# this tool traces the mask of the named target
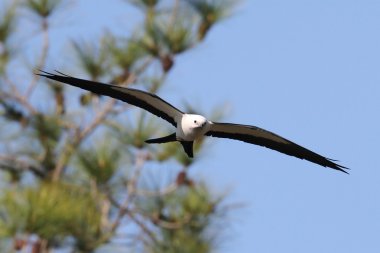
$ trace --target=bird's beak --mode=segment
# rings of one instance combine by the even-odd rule
[[[195,127],[195,128],[199,128],[199,129],[204,127],[206,124],[206,122],[202,124]]]

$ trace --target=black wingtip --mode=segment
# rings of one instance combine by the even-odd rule
[[[54,74],[40,69],[38,69],[34,74],[45,77],[50,78],[55,76],[57,77],[61,76],[66,77],[72,77],[68,75],[61,72],[57,70],[53,70],[58,74]]]
[[[343,172],[347,174],[349,174],[350,173],[346,171],[351,169],[349,168],[344,166],[337,163],[338,162],[340,161],[338,160],[325,157],[325,161],[326,160],[328,161],[323,165],[326,167],[327,167]]]
[[[57,70],[55,70],[55,72],[63,76],[68,77],[72,77],[68,75],[61,72]]]
[[[33,73],[36,75],[41,76],[48,77],[52,76],[52,74],[43,70],[39,69]]]
[[[348,168],[344,167],[342,168],[340,168],[336,169],[348,175],[351,174],[345,170],[350,170]]]
[[[347,174],[351,174],[346,170],[350,170],[350,168],[337,164],[333,162],[330,162],[333,164],[326,166],[332,168],[345,173]]]

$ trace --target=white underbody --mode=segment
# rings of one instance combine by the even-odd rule
[[[176,135],[177,139],[181,141],[193,141],[203,136],[210,129],[210,125],[213,123],[209,121],[204,117],[200,115],[190,114],[183,114],[181,118],[177,119],[176,120],[177,124]]]

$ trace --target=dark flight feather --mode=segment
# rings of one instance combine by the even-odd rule
[[[153,94],[139,90],[113,85],[81,79],[72,77],[59,72],[60,75],[52,74],[41,70],[41,73],[37,73],[37,75],[43,76],[53,80],[61,82],[84,89],[92,92],[96,94],[105,95],[125,102],[136,106],[146,110],[155,115],[164,119],[176,127],[177,125],[175,120],[176,116],[184,114],[182,112],[159,97]]]
[[[335,160],[327,158],[303,147],[280,136],[268,131],[255,126],[243,125],[228,123],[213,123],[209,131],[205,135],[214,137],[234,139],[258,145],[272,149],[288,155],[307,160],[325,167],[328,167],[348,174],[347,170],[348,168],[334,162]]]

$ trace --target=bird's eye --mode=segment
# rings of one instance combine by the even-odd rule
[[[194,120],[194,123],[197,123],[197,120]]]

